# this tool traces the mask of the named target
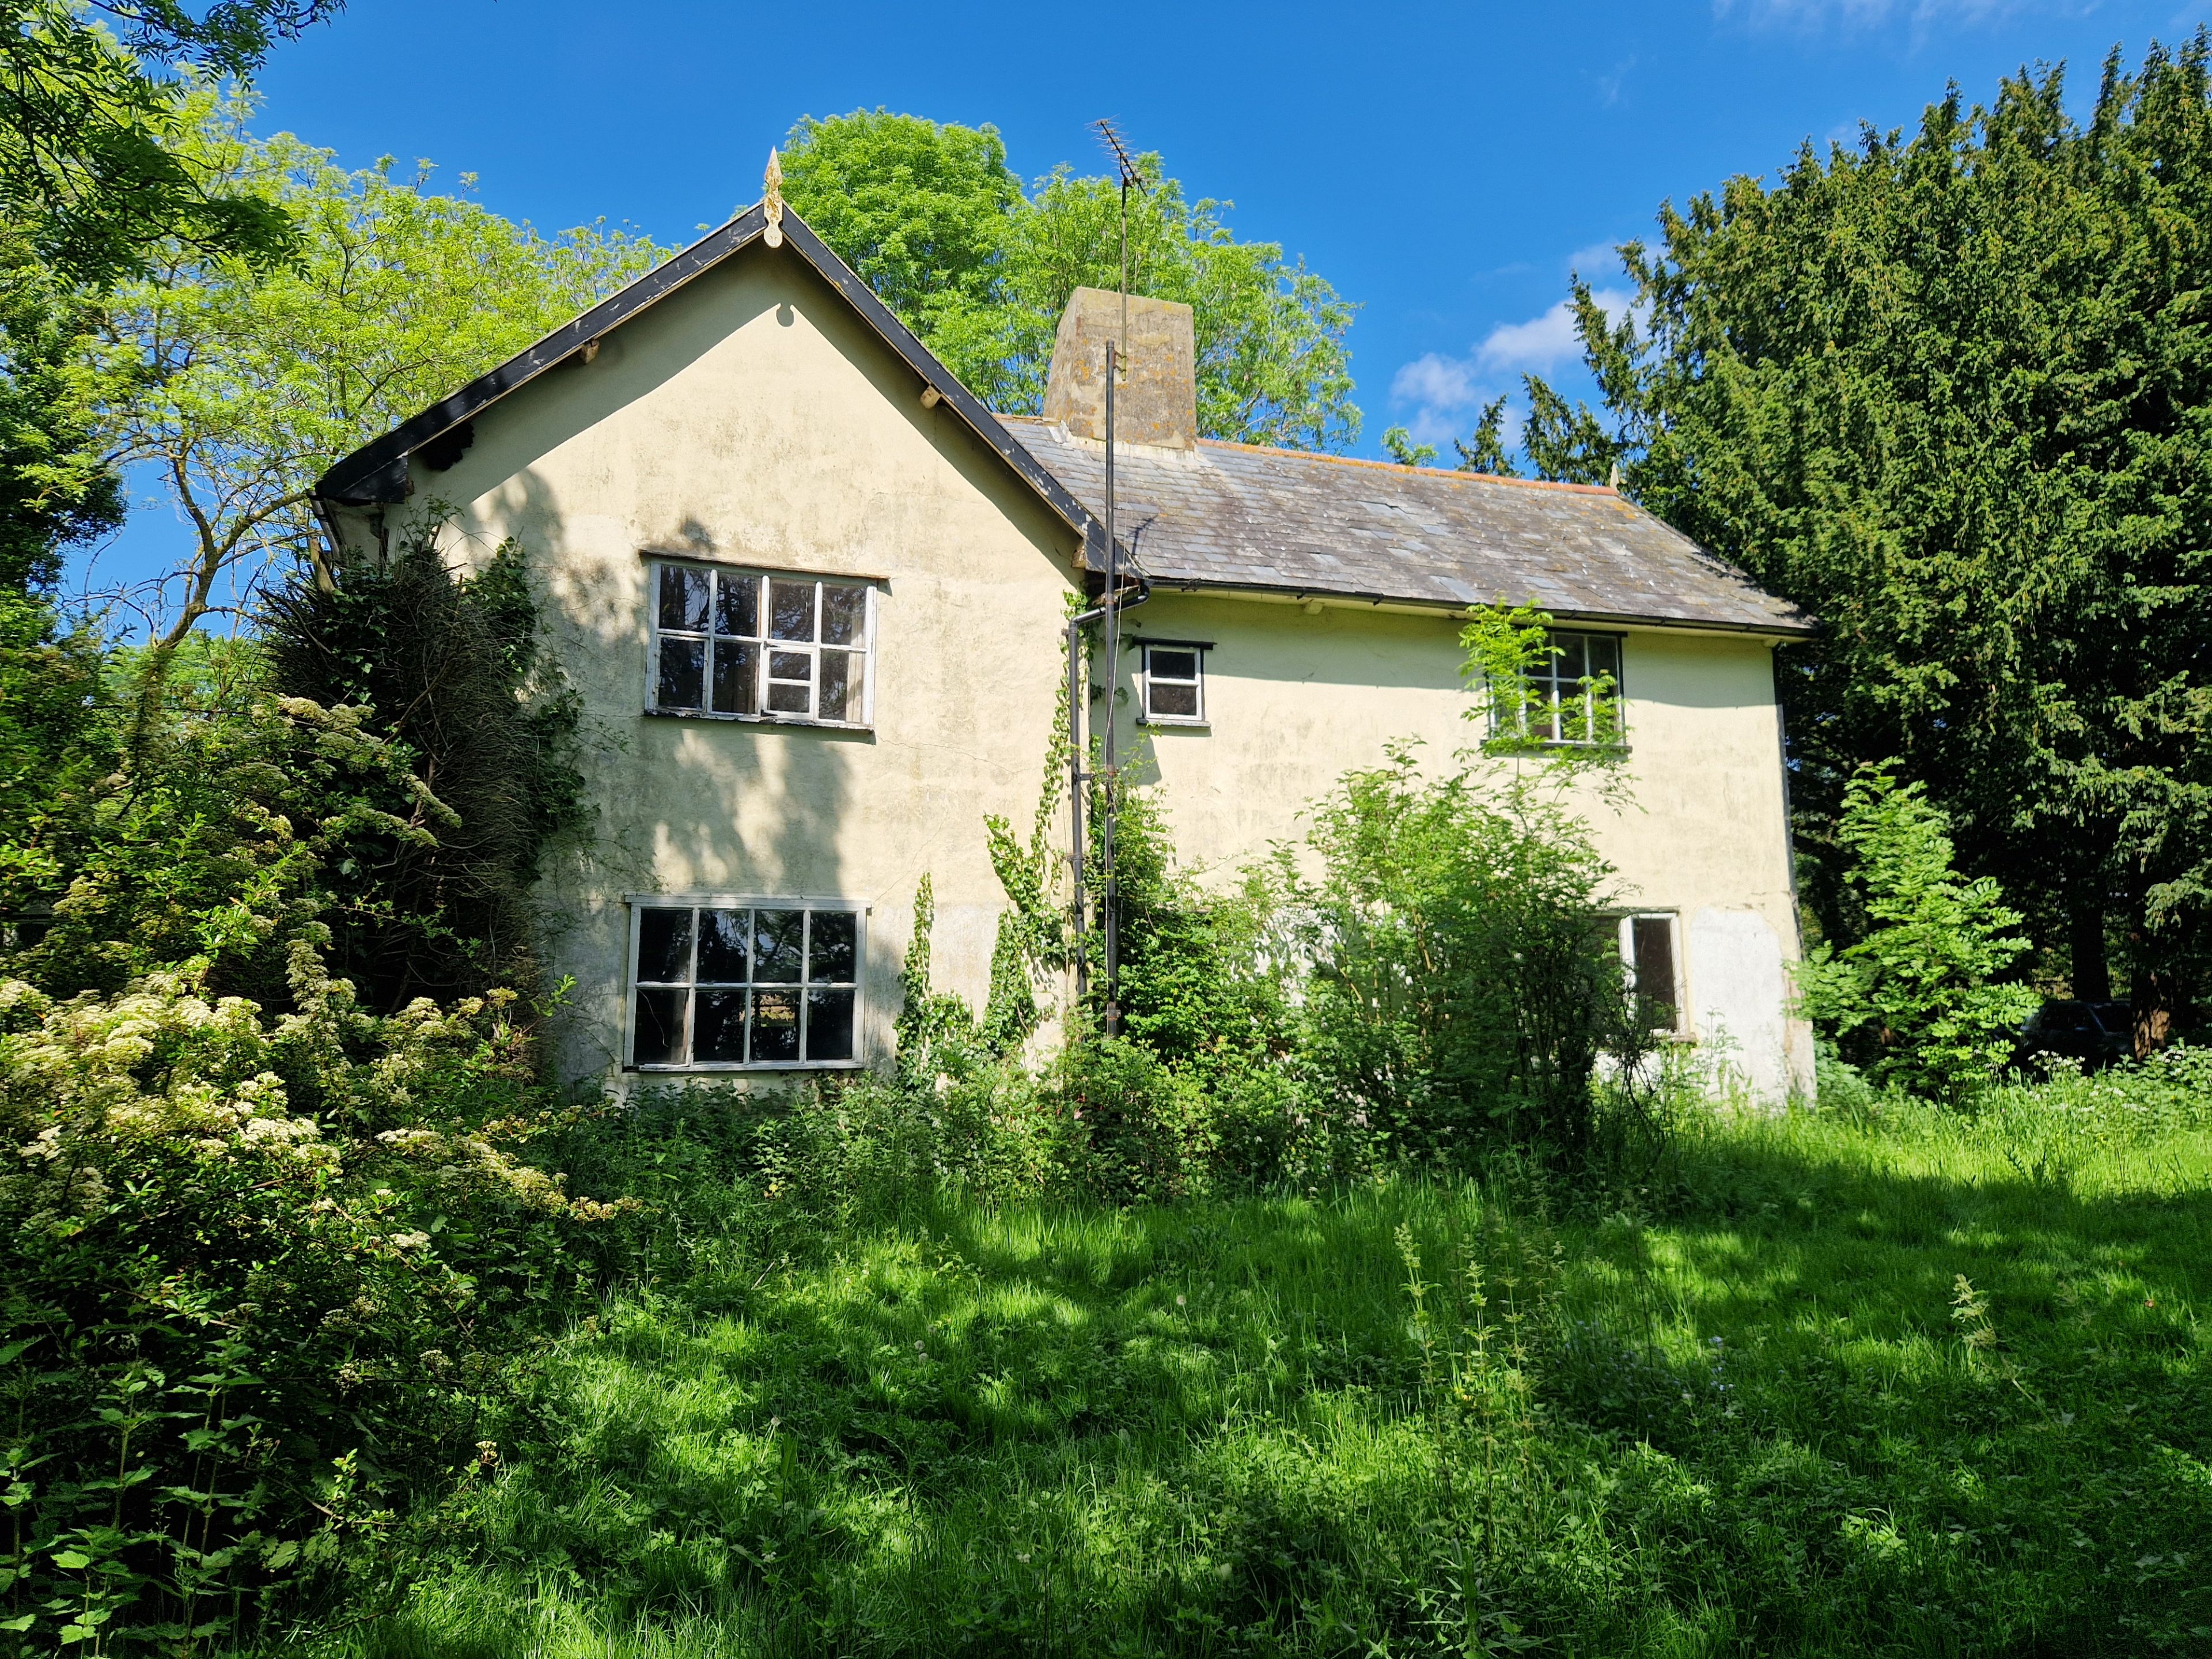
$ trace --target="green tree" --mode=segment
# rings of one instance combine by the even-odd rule
[[[1875,1079],[1943,1100],[1954,1100],[1985,1081],[2010,1058],[2014,1034],[2039,1000],[2027,985],[1991,982],[2027,949],[2028,939],[2014,933],[2022,917],[2006,905],[1993,878],[1963,879],[1956,871],[1948,821],[1917,782],[1899,784],[1893,764],[1862,766],[1847,785],[1838,838],[1851,857],[1845,884],[1863,910],[1862,938],[1839,951],[1828,941],[1815,946],[1797,974],[1802,1012]]]
[[[261,196],[222,188],[171,142],[189,126],[185,107],[198,77],[245,79],[256,69],[276,38],[290,38],[338,9],[342,0],[221,0],[197,9],[170,0],[0,0],[0,220],[26,237],[40,258],[69,277],[98,283],[143,269],[149,252],[167,240],[267,263],[290,247],[291,229],[281,209]],[[123,31],[121,42],[99,24],[102,14]]]
[[[547,239],[464,198],[430,192],[427,167],[398,178],[389,162],[352,173],[288,134],[258,141],[243,131],[241,106],[198,93],[186,150],[198,171],[282,209],[299,228],[294,258],[272,270],[174,241],[161,250],[147,278],[118,291],[112,328],[115,351],[137,367],[144,384],[124,409],[118,459],[157,465],[194,537],[191,557],[152,590],[129,596],[171,647],[207,615],[246,605],[264,571],[311,564],[319,541],[310,495],[314,479],[334,461],[640,275],[661,255],[649,242],[593,226]]]
[[[1077,286],[1117,287],[1121,272],[1121,194],[1115,179],[1080,176],[1065,164],[1024,192],[994,128],[971,129],[878,110],[799,123],[784,158],[786,198],[981,398],[1003,413],[1035,414],[1040,406],[1059,316]],[[1147,187],[1129,196],[1129,274],[1132,291],[1194,307],[1200,430],[1210,437],[1299,447],[1340,448],[1359,427],[1345,341],[1354,308],[1276,243],[1238,241],[1224,221],[1229,203],[1189,199],[1151,154],[1137,158]]]
[[[1954,89],[1908,136],[1866,131],[1856,148],[1805,149],[1771,185],[1747,177],[1660,215],[1660,242],[1621,250],[1638,303],[1617,322],[1577,283],[1581,338],[1607,404],[1603,416],[1553,400],[1543,459],[1555,476],[1588,476],[1618,457],[1639,501],[1823,621],[1820,638],[1780,658],[1809,897],[1830,928],[1848,927],[1844,848],[1829,831],[1859,763],[1893,755],[1954,819],[1971,866],[2017,894],[2047,963],[2088,997],[2105,994],[2108,945],[2125,968],[2143,1042],[2166,1037],[2203,989],[2212,950],[2212,344],[2203,295],[2212,289],[2212,110],[2203,33],[2178,54],[2154,48],[2134,76],[2112,58],[2085,122],[2068,116],[2060,71],[2006,82],[1990,106],[1968,109]]]

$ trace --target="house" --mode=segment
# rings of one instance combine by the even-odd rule
[[[583,701],[597,833],[546,876],[554,967],[576,981],[564,1060],[574,1078],[703,1073],[756,1077],[865,1066],[886,1056],[919,884],[933,881],[938,982],[981,1003],[1004,896],[985,848],[986,813],[1026,823],[1039,802],[1074,600],[1103,586],[1102,338],[1124,328],[1119,299],[1079,293],[1064,319],[1042,419],[1000,418],[980,405],[775,194],[525,352],[332,467],[317,493],[340,562],[382,558],[409,526],[450,513],[449,544],[468,558],[515,537],[529,551],[553,655]],[[1770,1101],[1809,1086],[1810,1036],[1790,1014],[1786,968],[1799,949],[1772,651],[1809,631],[1808,621],[1610,489],[1506,481],[1197,439],[1188,312],[1133,300],[1117,445],[1117,538],[1150,590],[1122,618],[1121,682],[1110,705],[1133,776],[1158,791],[1182,855],[1224,869],[1297,832],[1302,806],[1402,737],[1447,756],[1469,741],[1456,636],[1469,603],[1534,601],[1557,619],[1563,656],[1551,692],[1571,706],[1588,672],[1620,681],[1632,806],[1583,803],[1626,896],[1620,937],[1641,988],[1678,1009],[1680,1035]]]

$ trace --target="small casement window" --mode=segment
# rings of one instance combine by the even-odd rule
[[[859,906],[784,901],[714,902],[638,901],[634,916],[630,1064],[641,1069],[787,1068],[855,1063],[863,917]]]
[[[653,624],[649,708],[660,713],[864,726],[872,720],[871,665],[872,590],[868,585],[777,574],[734,571],[657,562],[652,568]]]
[[[1620,946],[1626,984],[1642,1022],[1655,1031],[1680,1032],[1684,1029],[1682,990],[1677,945],[1677,917],[1671,913],[1648,913],[1623,916],[1620,922]]]
[[[1204,647],[1196,644],[1147,642],[1143,645],[1142,683],[1144,717],[1148,723],[1204,725],[1206,720],[1204,691]]]
[[[1620,712],[1621,640],[1618,635],[1553,630],[1547,636],[1548,648],[1522,678],[1516,696],[1509,688],[1499,687],[1492,702],[1492,732],[1546,743],[1599,746],[1620,744],[1624,739]]]

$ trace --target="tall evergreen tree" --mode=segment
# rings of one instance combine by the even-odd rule
[[[1867,130],[1855,148],[1805,149],[1771,185],[1747,176],[1660,215],[1659,242],[1622,248],[1638,303],[1616,323],[1577,283],[1578,327],[1607,406],[1603,419],[1554,398],[1540,433],[1552,470],[1624,467],[1629,489],[1647,506],[1822,618],[1821,638],[1779,658],[1810,896],[1831,931],[1855,930],[1831,829],[1856,765],[1895,756],[1951,817],[1968,868],[1998,878],[2027,911],[2045,963],[2089,997],[2104,994],[2116,951],[2148,1042],[2185,1023],[2212,966],[2212,48],[2203,33],[2178,53],[2155,48],[2132,76],[2113,58],[2086,123],[2067,115],[2060,70],[2007,81],[1990,106],[1968,108],[1954,87],[1909,137]]]

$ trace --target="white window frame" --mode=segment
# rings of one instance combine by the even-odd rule
[[[1534,738],[1543,745],[1566,748],[1620,749],[1626,746],[1626,635],[1619,633],[1581,629],[1553,629],[1547,633],[1544,658],[1523,676],[1520,688],[1523,696],[1510,708],[1500,688],[1493,688],[1490,710],[1492,734]],[[1581,702],[1583,730],[1595,730],[1598,707],[1592,676],[1565,676],[1553,647],[1569,639],[1609,641],[1617,665],[1610,700],[1616,728],[1609,736],[1572,738],[1556,735],[1563,727],[1560,714],[1573,700]],[[1540,702],[1548,712],[1553,736],[1539,736],[1529,732],[1528,709],[1531,700]]]
[[[1206,660],[1211,647],[1202,642],[1164,640],[1136,640],[1140,650],[1139,678],[1139,723],[1163,726],[1203,726],[1210,724],[1206,700]],[[1194,715],[1161,713],[1151,707],[1153,684],[1152,655],[1156,650],[1190,654],[1197,666],[1194,680],[1172,679],[1162,683],[1178,685],[1195,686],[1197,711]]]
[[[1635,947],[1635,926],[1639,921],[1662,921],[1668,927],[1670,959],[1673,966],[1674,1021],[1671,1026],[1657,1028],[1663,1035],[1686,1038],[1692,1035],[1687,966],[1682,946],[1683,936],[1678,911],[1650,909],[1622,914],[1618,920],[1618,945],[1624,977],[1624,987],[1632,997],[1637,993],[1637,968]]]
[[[865,1032],[867,927],[871,907],[861,900],[829,896],[681,892],[626,895],[629,920],[623,991],[621,1043],[623,1069],[643,1075],[686,1075],[859,1070],[866,1065]],[[697,990],[696,972],[699,932],[697,911],[738,909],[804,910],[811,917],[815,912],[848,914],[854,917],[854,979],[817,986],[804,974],[798,982],[746,981],[748,988],[766,985],[797,992],[800,1011],[799,1059],[754,1061],[701,1061],[690,1058]],[[691,947],[694,977],[686,981],[684,1058],[682,1062],[637,1062],[635,1056],[639,984],[638,966],[644,912],[653,909],[689,909],[694,912]],[[806,991],[816,988],[850,988],[854,994],[852,1055],[841,1060],[805,1059],[809,1015]],[[645,989],[659,984],[673,988],[673,981],[651,981]]]
[[[659,716],[860,731],[873,730],[879,583],[868,578],[647,555],[646,604],[648,625],[643,707],[648,714]],[[713,628],[719,577],[814,584],[814,639],[805,642],[771,640],[768,592],[762,592],[758,640],[759,660],[755,668],[754,712],[714,710],[714,653],[719,639]],[[864,592],[863,643],[848,653],[859,660],[862,674],[861,716],[858,720],[825,720],[811,713],[776,712],[767,708],[772,654],[804,653],[809,657],[809,706],[819,704],[821,653],[846,647],[824,647],[820,639],[826,586],[854,588]],[[663,637],[706,641],[702,708],[664,708],[658,702]],[[664,568],[698,571],[710,581],[707,629],[664,629],[661,622],[660,592]]]

